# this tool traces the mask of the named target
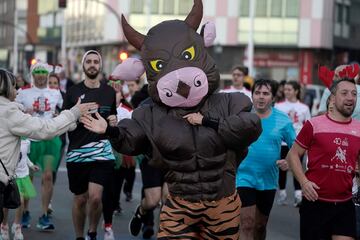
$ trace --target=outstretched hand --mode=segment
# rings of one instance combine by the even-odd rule
[[[81,103],[81,99],[79,98],[75,106],[78,107],[81,113],[81,115],[87,114],[95,109],[97,109],[99,105],[94,102],[85,103]]]
[[[89,114],[85,115],[80,118],[80,122],[83,123],[85,128],[95,133],[102,134],[104,134],[108,125],[108,124],[104,118],[98,113],[96,112],[95,114],[96,118],[93,117]]]

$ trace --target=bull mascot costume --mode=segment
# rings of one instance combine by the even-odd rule
[[[206,26],[199,35],[196,31],[201,23],[203,8],[201,0],[195,0],[192,10],[184,21],[178,20],[165,21],[151,28],[145,36],[130,27],[123,15],[122,24],[124,33],[130,44],[140,51],[141,60],[129,59],[117,67],[116,71],[123,80],[134,80],[145,71],[149,83],[148,90],[153,104],[140,107],[133,112],[132,119],[121,120],[117,127],[106,126],[106,132],[114,149],[123,154],[132,155],[145,154],[150,160],[150,164],[166,170],[165,178],[169,189],[169,195],[161,210],[158,239],[238,239],[241,202],[235,188],[235,176],[237,168],[246,155],[248,146],[258,138],[262,131],[260,119],[254,114],[250,112],[252,108],[251,100],[242,93],[215,93],[219,86],[219,72],[215,63],[206,50],[206,39],[211,37],[212,31],[207,31]],[[91,121],[97,121],[92,118],[85,126],[92,129]]]

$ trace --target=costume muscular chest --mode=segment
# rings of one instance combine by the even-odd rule
[[[164,113],[158,113],[153,117],[155,118],[152,125],[153,140],[160,151],[167,159],[182,160],[193,158],[194,156],[211,157],[225,152],[226,149],[221,139],[215,130],[210,128],[198,125],[198,126],[190,125],[186,120],[179,117]]]

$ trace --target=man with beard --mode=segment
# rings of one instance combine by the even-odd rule
[[[84,128],[83,124],[79,123],[77,127],[73,132],[69,132],[69,144],[67,156],[67,164],[69,184],[70,191],[74,194],[72,213],[77,240],[83,240],[86,216],[88,215],[89,219],[89,229],[87,233],[86,239],[91,240],[95,240],[97,235],[96,231],[101,214],[101,202],[103,189],[111,179],[113,172],[115,158],[109,141],[102,135],[95,134]],[[109,125],[115,126],[117,122],[116,117],[116,98],[114,89],[106,84],[100,82],[101,76],[102,60],[100,55],[97,51],[91,50],[84,54],[82,64],[85,75],[85,80],[69,89],[66,95],[64,106],[65,110],[71,108],[77,101],[80,97],[81,102],[96,102],[98,105],[98,109],[94,109],[92,113],[97,112],[108,121]],[[86,207],[89,203],[88,212],[86,214]]]
[[[331,94],[328,99],[327,104],[328,111],[327,114],[315,117],[305,123],[295,142],[287,155],[287,159],[295,175],[301,186],[304,197],[300,209],[300,235],[301,239],[354,239],[356,231],[355,222],[355,209],[352,200],[352,187],[356,166],[359,162],[360,144],[360,122],[351,118],[357,101],[357,93],[354,79],[350,79],[346,77],[334,82],[330,89]],[[304,173],[300,162],[300,158],[306,151],[308,152],[308,170]]]

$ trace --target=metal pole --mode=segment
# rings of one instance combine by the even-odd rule
[[[66,28],[65,13],[65,9],[62,9],[63,20],[62,25],[61,45],[61,62],[63,66],[64,69],[66,69],[67,60],[66,55]]]
[[[253,77],[254,77],[254,36],[253,38],[254,32],[254,21],[255,9],[256,5],[255,0],[250,0],[249,10],[250,26],[248,41],[248,61],[249,75]]]
[[[148,32],[151,26],[151,13],[152,5],[151,0],[147,0],[146,3],[145,13],[146,15],[146,32]]]
[[[17,28],[14,28],[14,35],[13,58],[13,73],[16,75],[18,72],[18,41],[17,32]],[[18,20],[16,4],[16,0],[14,2],[14,9],[15,7],[14,16],[14,25],[17,26],[18,24]]]

